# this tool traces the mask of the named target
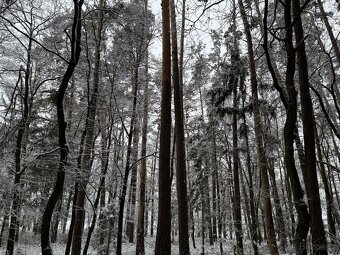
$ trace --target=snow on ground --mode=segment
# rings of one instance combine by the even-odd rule
[[[18,244],[18,245],[15,249],[15,255],[40,255],[41,253],[39,244],[37,239],[32,239],[35,244],[29,243],[29,240],[25,240],[25,243]],[[145,241],[145,247],[146,255],[154,255],[154,247],[155,237],[147,237]],[[136,244],[134,243],[123,243],[122,252],[123,255],[135,255]],[[205,249],[205,255],[221,254],[218,241],[216,244],[212,246],[206,244]],[[234,240],[223,241],[223,254],[227,255],[234,254],[233,247]],[[202,239],[196,237],[196,249],[194,249],[190,241],[190,247],[191,255],[197,255],[201,254],[202,249],[200,244]],[[52,245],[53,249],[54,255],[64,255],[65,248],[65,244],[58,243]],[[252,254],[251,245],[250,241],[245,241],[244,246],[244,254],[248,255]],[[176,241],[172,243],[172,255],[179,255],[178,248],[178,242]],[[263,247],[260,247],[259,254],[264,255],[269,254],[266,246],[263,242]],[[294,254],[293,250],[291,247],[287,249],[286,253],[279,253],[282,255],[290,255]],[[97,255],[96,250],[90,248],[87,255]],[[4,247],[0,247],[0,254],[5,254]],[[114,246],[112,246],[112,250],[110,254],[115,254]],[[335,252],[336,253],[328,253],[331,254],[339,254]],[[5,246],[5,241],[3,245]]]
[[[25,244],[21,243],[15,248],[15,255],[41,255],[40,247],[37,239],[31,239],[34,240],[34,244],[30,244],[28,240],[25,240]],[[145,243],[146,255],[154,254],[154,247],[155,237],[146,237]],[[122,252],[123,255],[130,255],[135,254],[136,244],[134,243],[123,243]],[[220,253],[219,243],[214,244],[216,245],[211,246],[207,244],[205,246],[205,255],[221,254]],[[192,241],[190,244],[191,255],[201,254],[202,249],[200,244],[202,239],[196,237],[196,249],[193,248]],[[54,255],[64,255],[65,248],[65,244],[58,243],[52,245],[53,249]],[[223,253],[227,255],[233,254],[233,240],[229,241],[223,243]],[[179,254],[178,249],[178,242],[174,241],[172,244],[172,254],[175,255]],[[244,246],[245,246],[245,254],[251,254],[251,247],[249,242],[246,242]],[[94,249],[89,249],[88,255],[95,255],[97,254]],[[0,254],[5,254],[4,247],[0,248]],[[113,245],[112,250],[110,254],[116,254]],[[266,254],[264,247],[260,254]]]

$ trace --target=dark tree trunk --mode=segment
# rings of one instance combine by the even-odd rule
[[[96,36],[95,55],[95,59],[93,77],[93,90],[90,101],[88,107],[87,119],[85,124],[86,132],[84,144],[84,149],[82,157],[81,168],[81,173],[79,177],[79,183],[76,203],[76,207],[74,227],[72,240],[72,244],[71,255],[80,255],[81,251],[82,238],[85,218],[85,212],[84,208],[85,204],[86,190],[87,185],[90,175],[92,163],[91,161],[95,138],[95,133],[94,135],[96,117],[98,96],[99,90],[100,69],[101,51],[100,47],[101,45],[103,16],[103,12],[104,0],[100,0],[99,4],[99,8],[97,20],[97,27],[95,32]]]
[[[267,62],[274,82],[274,85],[280,94],[280,97],[286,109],[286,119],[284,129],[285,159],[285,163],[296,210],[298,215],[298,222],[296,228],[294,239],[294,245],[297,254],[306,254],[306,242],[309,226],[309,215],[306,204],[304,203],[303,196],[304,193],[302,189],[295,164],[294,153],[294,142],[296,126],[297,112],[297,93],[294,84],[295,62],[295,51],[293,45],[292,16],[291,18],[291,0],[288,0],[284,6],[284,17],[286,29],[286,36],[285,41],[287,60],[286,81],[287,95],[285,95],[284,90],[279,85],[271,64],[267,43],[268,43],[267,19],[268,7],[268,1],[265,1],[264,28],[264,44],[263,46],[265,50]]]
[[[178,216],[179,238],[179,255],[186,255],[190,254],[189,244],[188,223],[188,210],[187,187],[186,167],[185,156],[185,150],[184,123],[182,87],[183,84],[180,83],[180,73],[178,59],[177,36],[175,5],[173,0],[170,0],[171,15],[171,26],[172,48],[172,63],[174,94],[175,120],[175,135],[176,143],[175,141],[176,151],[176,183],[178,207]]]
[[[126,234],[128,238],[129,243],[133,243],[134,239],[135,226],[136,210],[136,198],[137,178],[138,164],[133,164],[131,171],[130,186],[128,204],[126,212]],[[137,162],[138,158],[138,153],[139,131],[139,119],[137,118],[136,120],[133,137],[133,146],[131,155],[132,157],[132,162]]]
[[[259,165],[261,173],[262,187],[263,206],[265,218],[265,225],[267,236],[267,240],[271,255],[279,254],[275,234],[272,213],[272,208],[270,198],[270,188],[268,176],[268,167],[266,155],[263,142],[263,130],[259,106],[257,78],[256,75],[255,59],[254,54],[252,42],[250,27],[244,7],[242,0],[238,0],[243,23],[246,36],[247,40],[248,52],[248,60],[250,69],[251,83],[253,106],[254,116],[255,136]]]
[[[169,1],[170,0],[162,0],[162,82],[161,117],[160,139],[159,162],[159,188],[158,211],[157,232],[155,250],[155,255],[170,255],[171,253],[171,189],[170,169],[171,127],[171,55],[170,32]]]
[[[71,55],[66,72],[65,72],[58,90],[56,103],[57,105],[57,112],[59,132],[59,138],[60,156],[56,182],[52,193],[49,198],[43,215],[41,237],[41,247],[43,255],[53,255],[50,243],[50,225],[53,212],[56,204],[63,190],[63,187],[65,175],[65,168],[67,163],[68,149],[66,138],[66,129],[67,123],[65,122],[64,107],[64,96],[70,79],[78,62],[81,50],[80,44],[81,42],[81,13],[83,2],[83,0],[74,0],[74,13],[71,38]]]
[[[21,119],[19,125],[18,129],[18,133],[16,141],[15,156],[15,167],[14,186],[12,202],[10,213],[10,223],[7,242],[6,251],[6,255],[12,255],[14,250],[14,245],[16,238],[16,232],[19,226],[18,227],[19,222],[18,222],[20,211],[20,205],[21,183],[21,176],[25,170],[22,166],[22,157],[25,151],[25,137],[28,127],[28,120],[30,112],[29,99],[31,67],[31,61],[32,39],[30,39],[28,44],[27,51],[26,69],[24,70],[25,74],[24,79],[24,91],[22,96],[23,100],[23,110]],[[19,73],[18,83],[21,83],[21,73],[21,69]]]
[[[327,249],[327,242],[322,219],[322,215],[318,181],[317,177],[316,164],[315,141],[313,110],[313,106],[309,89],[309,80],[307,59],[304,40],[304,32],[302,26],[300,0],[292,0],[292,7],[294,19],[296,21],[294,28],[297,48],[296,49],[298,70],[299,75],[300,98],[301,102],[303,130],[306,166],[308,173],[305,180],[305,184],[310,212],[311,229],[313,248],[313,254],[328,254]]]

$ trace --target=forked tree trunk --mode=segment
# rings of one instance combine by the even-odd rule
[[[292,3],[293,16],[296,21],[294,28],[297,48],[296,49],[298,70],[299,74],[300,99],[301,103],[304,143],[306,166],[308,173],[305,177],[308,177],[304,180],[307,193],[309,209],[310,209],[310,214],[313,254],[321,255],[322,254],[328,254],[327,249],[327,243],[322,218],[322,214],[318,180],[316,168],[315,135],[314,128],[315,125],[313,115],[313,106],[309,89],[309,80],[307,58],[305,49],[304,34],[302,23],[300,1],[298,0],[293,0]]]
[[[286,28],[286,34],[285,43],[287,60],[286,83],[287,94],[285,94],[283,89],[279,85],[271,63],[267,44],[268,42],[267,20],[268,8],[268,1],[266,0],[265,3],[265,12],[263,21],[264,23],[264,46],[268,66],[271,72],[275,88],[280,92],[280,97],[286,109],[286,119],[284,129],[285,161],[285,163],[296,210],[298,215],[298,220],[294,236],[294,244],[296,253],[302,255],[307,254],[306,246],[306,242],[309,226],[309,214],[303,198],[304,193],[301,186],[295,163],[294,152],[294,141],[296,129],[297,109],[297,95],[294,84],[295,62],[295,51],[293,45],[293,37],[291,11],[291,0],[287,1],[284,6],[284,17]],[[304,163],[303,159],[300,163]]]

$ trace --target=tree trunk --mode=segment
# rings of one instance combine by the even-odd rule
[[[322,215],[318,181],[317,176],[316,165],[315,142],[313,107],[309,89],[309,82],[308,67],[304,39],[304,33],[302,25],[300,2],[299,0],[293,0],[292,3],[294,20],[296,20],[294,27],[297,48],[296,49],[298,70],[299,74],[300,96],[302,112],[302,117],[303,129],[306,166],[308,173],[305,180],[305,184],[310,212],[311,229],[313,248],[313,254],[328,254],[327,249],[327,242],[322,219]]]
[[[238,0],[243,23],[246,36],[247,40],[248,52],[248,59],[250,70],[251,81],[251,85],[253,101],[254,120],[255,132],[255,137],[259,164],[261,173],[263,206],[265,218],[265,224],[267,236],[267,240],[271,255],[279,254],[275,236],[275,234],[272,213],[272,208],[270,200],[270,187],[268,177],[268,166],[263,141],[263,131],[258,98],[257,83],[255,61],[251,36],[249,23],[247,17],[243,4],[243,0]]]
[[[298,216],[298,222],[296,228],[294,240],[295,249],[297,254],[306,254],[306,240],[309,227],[309,216],[306,205],[303,199],[303,192],[295,164],[294,153],[294,140],[296,128],[297,110],[297,95],[294,84],[295,62],[295,53],[293,45],[291,9],[291,1],[289,0],[284,4],[284,18],[286,26],[286,36],[285,41],[287,60],[286,80],[287,96],[279,85],[274,72],[272,70],[271,73],[275,87],[280,94],[280,97],[286,109],[287,114],[284,129],[285,158],[285,162],[295,206]],[[266,53],[266,57],[269,68],[272,69],[269,53],[267,45],[268,41],[267,21],[268,5],[268,1],[265,1],[265,12],[263,21],[264,23],[264,48]],[[300,163],[304,163],[302,159]]]
[[[250,231],[254,255],[258,255],[258,241],[259,243],[257,230],[258,228],[258,218],[256,214],[255,205],[254,187],[253,180],[253,174],[251,166],[250,150],[249,145],[249,141],[248,126],[247,128],[246,123],[245,114],[243,120],[245,128],[245,132],[246,154],[246,159],[248,179],[248,184],[249,192],[251,221],[250,226]]]
[[[284,252],[286,252],[286,248],[287,242],[286,237],[286,233],[284,221],[283,213],[280,201],[281,201],[280,198],[277,187],[276,178],[275,180],[274,162],[271,162],[269,168],[268,168],[270,176],[272,183],[272,187],[274,203],[275,211],[276,215],[277,229],[278,235],[280,242],[280,249]]]
[[[65,175],[65,168],[67,163],[68,149],[66,138],[66,129],[67,123],[65,122],[64,107],[64,98],[68,83],[73,74],[75,68],[78,62],[81,50],[80,44],[81,42],[81,13],[83,2],[83,0],[74,0],[74,13],[71,37],[71,55],[66,72],[65,73],[60,84],[56,100],[59,131],[59,138],[60,156],[56,182],[52,193],[48,200],[43,216],[41,238],[41,247],[43,255],[52,255],[52,251],[50,243],[50,224],[54,208],[63,190],[63,187]]]
[[[144,255],[145,253],[144,236],[145,238],[145,211],[146,189],[147,167],[147,160],[146,156],[147,152],[147,145],[148,123],[149,99],[149,74],[148,49],[146,49],[145,58],[145,78],[146,76],[144,91],[144,98],[143,115],[142,138],[141,158],[142,158],[141,162],[140,173],[139,186],[140,184],[139,193],[139,207],[137,223],[137,232],[136,255]],[[145,6],[145,13],[147,10],[147,0]]]
[[[184,85],[180,83],[180,73],[178,63],[177,34],[176,20],[175,5],[173,0],[170,1],[171,17],[171,26],[172,48],[172,62],[174,94],[175,119],[176,155],[176,183],[178,207],[179,244],[179,255],[186,255],[190,254],[189,244],[188,223],[188,210],[187,187],[186,167],[185,156],[185,150],[184,123],[182,87]]]
[[[53,227],[52,225],[51,236],[51,243],[56,243],[58,238],[58,231],[60,220],[61,215],[62,211],[62,193],[58,202],[57,201],[58,208],[56,212],[53,216],[54,216],[52,221]]]
[[[171,253],[171,189],[170,169],[171,125],[171,55],[170,32],[169,1],[170,0],[162,0],[162,82],[161,117],[160,139],[159,162],[159,188],[158,211],[157,236],[156,237],[155,254],[170,255]]]
[[[69,254],[71,250],[72,240],[74,227],[75,221],[76,205],[77,201],[78,189],[79,185],[79,181],[78,180],[75,182],[72,202],[72,206],[71,219],[70,226],[69,228],[67,241],[65,251],[65,255],[69,255]],[[80,171],[81,167],[82,156],[84,147],[84,143],[86,134],[86,126],[82,133],[80,143],[77,159],[77,170]]]
[[[94,135],[96,118],[98,95],[99,88],[100,70],[101,51],[100,50],[102,34],[102,28],[103,12],[104,0],[100,0],[99,5],[98,18],[96,32],[95,61],[94,65],[93,82],[93,90],[90,101],[88,107],[88,116],[85,123],[86,127],[86,132],[84,144],[84,149],[82,157],[81,168],[81,173],[79,177],[79,182],[76,206],[75,221],[72,240],[72,244],[71,255],[80,255],[81,251],[82,238],[85,218],[85,210],[84,210],[86,194],[86,188],[90,177],[91,169],[91,159],[95,138],[95,133]]]
[[[318,160],[320,161],[320,166],[319,165],[320,173],[321,177],[324,188],[326,200],[327,219],[328,225],[328,231],[330,235],[330,239],[334,238],[336,237],[336,233],[335,224],[332,211],[333,211],[333,196],[331,193],[328,179],[325,167],[323,163],[322,164],[323,160],[320,141],[316,126],[315,127],[315,131],[316,137],[315,135],[316,140],[316,144]]]
[[[238,94],[237,90],[238,80],[234,74],[236,70],[232,70],[230,76],[230,85],[233,91],[233,107],[232,120],[233,142],[233,148],[232,152],[233,158],[233,186],[234,190],[233,201],[233,213],[234,217],[233,218],[235,230],[235,234],[237,246],[236,254],[240,255],[244,253],[243,250],[243,233],[242,226],[241,203],[240,188],[239,173],[239,169],[238,132]],[[237,63],[239,62],[239,57],[237,52],[237,56],[232,54],[231,59],[232,57],[232,62]],[[239,67],[235,68],[239,70]]]
[[[18,129],[18,133],[16,141],[15,156],[15,167],[14,186],[12,202],[10,213],[10,223],[7,242],[6,251],[6,255],[12,255],[14,250],[14,245],[16,233],[18,226],[19,222],[18,222],[20,211],[20,205],[21,183],[21,176],[25,170],[22,166],[22,158],[26,149],[25,146],[25,138],[28,127],[28,120],[30,112],[29,99],[30,84],[31,68],[31,61],[32,39],[29,39],[27,50],[27,56],[25,73],[24,80],[24,92],[22,96],[23,100],[23,110],[21,119],[19,125]],[[19,74],[18,83],[21,83],[21,70],[20,69]]]
[[[118,229],[117,240],[117,249],[116,251],[117,255],[121,255],[122,250],[122,239],[123,225],[124,209],[127,190],[128,177],[131,169],[130,164],[132,149],[132,143],[133,133],[135,126],[135,122],[137,115],[136,111],[137,107],[138,82],[139,72],[139,62],[137,62],[134,67],[133,74],[133,99],[132,114],[130,124],[130,129],[128,135],[128,141],[126,157],[126,162],[122,187],[119,203]]]
[[[131,175],[130,182],[129,197],[127,209],[126,214],[127,215],[126,220],[126,234],[128,238],[129,243],[133,243],[134,239],[135,224],[136,212],[135,214],[136,208],[136,196],[137,176],[138,164],[133,163],[133,165],[131,168]],[[133,137],[133,146],[131,155],[132,157],[132,162],[137,162],[138,158],[138,153],[139,131],[139,120],[137,117],[136,120]]]

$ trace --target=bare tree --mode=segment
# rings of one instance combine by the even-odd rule
[[[57,172],[57,177],[53,191],[49,198],[43,215],[41,237],[41,249],[43,255],[51,255],[53,254],[50,243],[50,225],[53,212],[56,204],[63,190],[65,175],[65,169],[67,164],[68,150],[66,135],[66,130],[67,124],[65,120],[64,107],[64,99],[68,84],[78,63],[81,50],[81,20],[83,0],[73,0],[74,14],[70,42],[71,50],[67,68],[60,83],[56,99],[59,139],[58,138],[60,154],[59,164]]]

